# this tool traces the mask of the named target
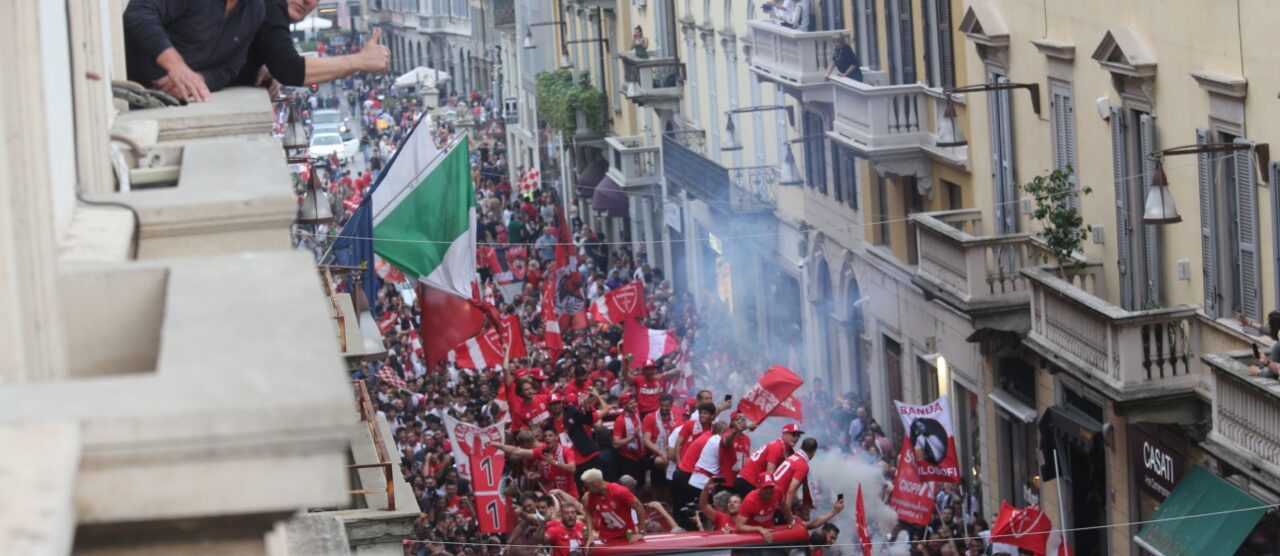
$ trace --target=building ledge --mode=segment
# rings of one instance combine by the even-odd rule
[[[64,273],[165,272],[155,368],[137,372],[0,388],[0,423],[26,422],[55,408],[60,418],[80,425],[82,454],[75,490],[75,508],[80,525],[98,526],[290,512],[302,507],[337,507],[347,502],[346,454],[355,413],[332,319],[309,253],[280,253],[142,261],[123,265],[79,266]],[[76,326],[92,329],[119,326],[109,315],[90,315]]]
[[[49,555],[71,553],[75,527],[75,509],[72,501],[76,472],[80,458],[79,429],[72,423],[30,423],[0,426],[0,445],[6,447],[0,461],[0,476],[5,477],[6,487],[4,497],[7,503],[0,504],[0,545],[8,554]]]
[[[118,115],[117,121],[130,126],[134,120],[155,121],[158,127],[158,142],[240,135],[270,135],[273,129],[274,113],[266,88],[233,87],[213,94],[211,102],[189,104],[185,106],[129,111]]]
[[[1201,88],[1209,92],[1229,97],[1244,99],[1247,95],[1248,79],[1242,76],[1225,74],[1206,70],[1190,71],[1191,76]]]
[[[1073,61],[1075,54],[1075,45],[1072,43],[1061,42],[1045,38],[1040,39],[1032,39],[1030,42],[1045,56],[1066,61]]]
[[[138,258],[217,254],[242,251],[285,249],[290,248],[289,228],[296,214],[297,201],[279,140],[267,134],[255,137],[223,138],[195,140],[184,143],[178,185],[91,196],[90,200],[118,202],[131,206],[138,212],[141,224]]]
[[[59,242],[59,261],[63,263],[122,263],[130,260],[134,235],[137,231],[133,214],[124,207],[79,205],[74,210],[70,224],[64,235]]]

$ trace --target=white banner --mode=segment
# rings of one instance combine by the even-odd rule
[[[461,478],[471,480],[470,460],[472,452],[478,448],[482,450],[486,444],[493,442],[504,443],[505,418],[501,421],[486,427],[482,427],[457,420],[446,413],[443,418],[450,443],[455,466],[458,470]]]
[[[896,401],[894,402],[901,419],[913,452],[914,465],[921,480],[959,483],[961,479],[959,470],[948,398],[944,396],[925,406],[911,405]]]

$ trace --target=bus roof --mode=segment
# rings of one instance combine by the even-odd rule
[[[610,544],[598,544],[591,547],[591,555],[598,556],[652,554],[669,554],[720,549],[730,549],[781,545],[798,546],[808,544],[808,531],[801,525],[795,524],[789,527],[775,526],[772,543],[764,543],[761,535],[757,533],[724,533],[716,531],[650,534],[646,534],[643,541],[634,543],[621,542]]]

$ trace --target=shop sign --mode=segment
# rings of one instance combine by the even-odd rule
[[[1135,427],[1129,427],[1128,431],[1133,477],[1139,488],[1152,496],[1159,502],[1164,501],[1184,474],[1186,467],[1186,457],[1172,449]]]

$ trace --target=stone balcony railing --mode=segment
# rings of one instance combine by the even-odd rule
[[[705,156],[706,150],[706,134],[705,130],[699,129],[682,129],[665,132],[665,136],[680,145],[695,153]]]
[[[659,153],[660,147],[642,136],[629,136],[623,137],[611,136],[604,139],[608,149],[609,168],[606,175],[625,191],[656,185],[659,180]]]
[[[921,84],[876,86],[839,76],[829,78],[834,88],[835,118],[830,136],[853,149],[861,156],[875,161],[917,155],[926,155],[945,163],[962,167],[968,164],[968,146],[952,147],[938,147],[939,141],[947,141],[941,125],[944,103],[939,94],[926,88]]]
[[[1100,386],[1113,400],[1124,401],[1147,397],[1190,392],[1198,386],[1201,378],[1199,355],[1199,323],[1195,306],[1186,306],[1128,311],[1105,300],[1104,279],[1101,265],[1091,264],[1066,271],[1066,280],[1060,276],[1056,268],[1038,267],[1021,270],[1030,281],[1030,306],[1031,330],[1025,342],[1053,364]]]
[[[1265,467],[1270,476],[1280,476],[1280,384],[1276,380],[1249,376],[1248,370],[1252,357],[1248,350],[1238,352],[1205,354],[1204,360],[1212,370],[1212,427],[1209,440],[1234,452],[1234,463],[1241,468],[1248,468],[1252,466]]]
[[[685,65],[675,57],[654,57],[656,53],[650,53],[650,58],[637,58],[632,51],[622,51],[615,54],[622,62],[624,77],[620,94],[640,106],[652,105],[656,108],[673,108],[678,106],[683,96],[685,77]]]
[[[1025,304],[1030,300],[1030,285],[1021,270],[1044,262],[1029,233],[984,235],[981,211],[976,208],[952,211],[913,214],[910,219],[916,224],[919,260],[913,281],[961,310],[973,311]]]
[[[471,31],[470,20],[466,18],[446,15],[420,15],[419,29],[431,33],[442,33],[458,35],[470,35]]]
[[[768,20],[750,20],[748,24],[754,51],[751,58],[751,69],[763,79],[794,87],[806,87],[825,84],[832,57],[835,38],[846,32],[841,30],[805,32],[785,27]]]

